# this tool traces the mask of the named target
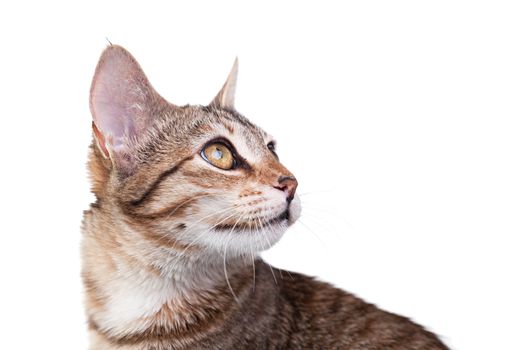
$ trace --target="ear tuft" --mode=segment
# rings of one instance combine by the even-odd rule
[[[109,158],[110,156],[109,152],[107,148],[106,141],[104,136],[99,130],[94,122],[92,122],[92,128],[93,134],[97,143],[97,145],[105,158]]]
[[[227,79],[222,88],[210,104],[210,106],[214,106],[223,108],[228,109],[235,109],[234,105],[238,71],[238,58],[236,58]]]

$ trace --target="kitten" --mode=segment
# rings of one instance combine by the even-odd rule
[[[226,83],[208,106],[176,106],[163,99],[152,87],[135,59],[122,47],[111,45],[103,52],[94,75],[90,96],[90,107],[93,118],[93,140],[89,157],[89,169],[96,201],[84,215],[82,251],[83,263],[82,275],[85,291],[91,349],[151,350],[178,349],[447,349],[437,337],[406,318],[382,311],[350,294],[303,275],[272,269],[258,257],[258,253],[276,243],[288,227],[296,221],[300,213],[299,199],[295,194],[298,183],[293,174],[278,161],[273,138],[233,109],[237,67],[236,61]]]

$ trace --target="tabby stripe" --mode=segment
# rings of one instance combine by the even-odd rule
[[[133,206],[137,206],[141,204],[148,199],[148,198],[165,179],[169,176],[177,172],[182,165],[193,158],[193,155],[185,158],[171,168],[161,173],[158,177],[142,195],[141,197],[137,199],[130,202]]]

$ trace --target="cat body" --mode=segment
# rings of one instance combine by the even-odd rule
[[[306,276],[272,268],[258,257],[259,252],[272,246],[300,216],[300,202],[295,193],[298,183],[293,174],[279,162],[273,138],[236,111],[233,104],[237,67],[236,62],[224,86],[208,106],[176,106],[166,101],[153,89],[135,59],[122,47],[111,45],[102,54],[92,83],[90,104],[93,120],[93,143],[90,150],[89,167],[96,201],[83,216],[82,269],[91,350],[250,349],[447,349],[436,336],[405,318],[382,311],[350,294]]]

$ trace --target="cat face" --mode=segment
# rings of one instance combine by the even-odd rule
[[[266,249],[275,243],[289,226],[296,221],[300,213],[299,199],[295,195],[297,184],[295,177],[280,163],[275,148],[275,139],[234,110],[233,103],[237,66],[236,62],[224,86],[209,106],[174,106],[163,99],[151,86],[135,59],[122,47],[110,46],[103,52],[93,80],[90,104],[93,117],[94,144],[90,167],[94,184],[93,189],[100,203],[111,207],[111,211],[130,230],[141,233],[140,237],[159,248],[177,251],[184,255],[200,253],[243,255]]]

